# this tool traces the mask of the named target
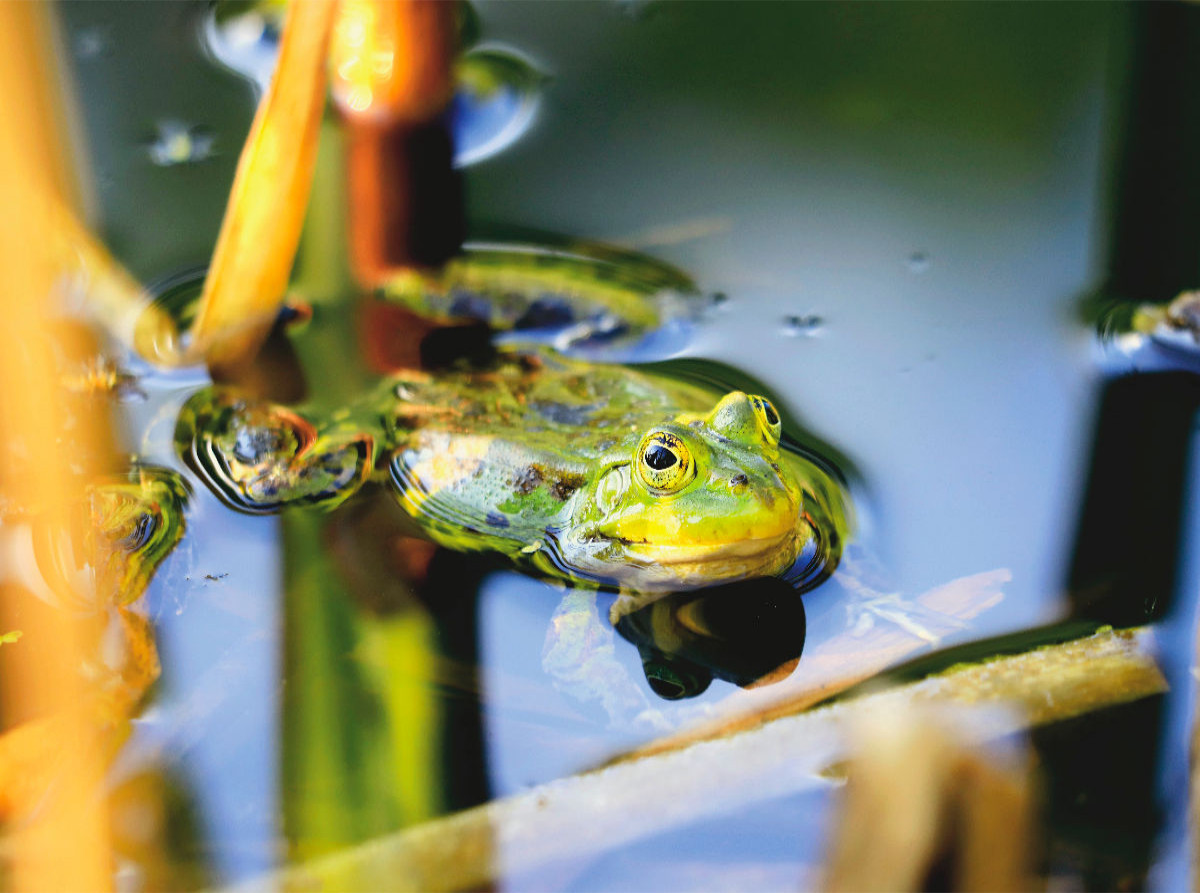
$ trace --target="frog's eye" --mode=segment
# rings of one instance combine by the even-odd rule
[[[684,488],[695,477],[695,465],[689,449],[679,437],[669,432],[660,431],[649,434],[639,444],[634,465],[639,479],[652,492],[663,494],[675,493]]]
[[[765,437],[771,444],[778,444],[781,434],[781,421],[777,411],[771,402],[762,396],[752,395],[750,399],[753,404],[758,421]]]

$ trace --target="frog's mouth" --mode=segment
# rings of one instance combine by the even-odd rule
[[[802,525],[791,525],[775,533],[720,542],[662,542],[635,540],[593,529],[562,543],[564,560],[589,576],[612,580],[623,587],[640,591],[670,591],[724,583],[757,576],[780,575],[794,563],[807,537],[807,528]]]
[[[709,561],[763,557],[785,552],[788,541],[796,539],[796,528],[790,528],[778,534],[748,538],[721,543],[665,543],[642,540],[634,541],[615,536],[607,538],[623,547],[629,559],[667,565],[686,564],[699,564]]]

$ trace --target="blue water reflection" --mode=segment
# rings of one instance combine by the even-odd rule
[[[761,378],[804,423],[847,453],[871,487],[858,521],[875,588],[906,601],[956,578],[983,579],[1003,592],[1000,604],[939,640],[946,645],[1057,619],[1084,478],[1093,402],[1103,372],[1156,368],[1155,354],[1130,351],[1097,363],[1091,332],[1078,322],[1077,303],[1102,274],[1108,150],[1129,13],[1117,5],[972,5],[662,4],[636,19],[602,3],[478,5],[482,38],[518,48],[554,76],[542,92],[534,126],[528,97],[502,91],[482,102],[461,94],[456,101],[465,145],[489,145],[521,120],[521,140],[464,171],[471,229],[529,228],[641,247],[729,298],[669,350],[722,361]],[[138,737],[161,745],[189,779],[220,880],[244,878],[276,861],[280,571],[274,522],[225,514],[205,495],[190,522],[186,573],[231,575],[178,588],[178,569],[165,568],[151,596],[163,605],[184,597],[184,611],[162,610],[163,697]],[[81,94],[97,163],[117,183],[98,214],[120,257],[149,280],[208,256],[234,160],[220,155],[201,166],[154,169],[136,149],[147,122],[168,115],[213,126],[222,146],[237,146],[249,120],[249,92],[191,46],[205,5],[140,9],[117,26],[85,4],[68,4],[63,14],[86,35],[99,26],[114,47],[147,44],[138,66],[121,52],[90,55]],[[493,794],[502,795],[584,768],[655,733],[653,710],[667,727],[702,718],[725,697],[753,697],[718,682],[697,698],[668,704],[648,689],[636,648],[616,637],[612,670],[646,706],[645,724],[614,725],[601,704],[565,695],[544,672],[541,656],[560,590],[501,571],[485,578],[478,615],[487,769]],[[654,882],[675,889],[704,889],[716,874],[739,886],[800,886],[800,867],[816,862],[828,795],[821,792],[683,829],[536,882],[545,888],[596,889]],[[894,623],[898,613],[848,615],[853,593],[837,579],[806,596],[809,655],[859,623]],[[1183,876],[1174,857],[1159,882],[1167,889]],[[1194,589],[1196,550],[1182,578]],[[1178,751],[1169,776],[1175,785],[1183,769]]]
[[[135,737],[121,758],[128,765],[147,760],[187,787],[188,797],[200,819],[200,842],[214,883],[223,883],[265,872],[277,862],[279,825],[279,742],[282,584],[277,521],[229,514],[209,493],[199,493],[192,501],[186,543],[166,562],[146,596],[157,626],[162,669],[161,692],[151,709],[136,723]]]

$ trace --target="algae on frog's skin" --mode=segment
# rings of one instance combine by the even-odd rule
[[[622,366],[582,363],[547,351],[506,354],[488,370],[396,375],[325,423],[310,421],[296,412],[216,387],[196,393],[180,415],[176,439],[182,456],[233,507],[257,513],[277,511],[291,504],[337,505],[351,495],[370,474],[374,456],[391,455],[390,474],[400,505],[427,537],[453,550],[498,552],[541,575],[653,597],[663,593],[788,572],[803,553],[807,556],[806,580],[833,570],[847,531],[848,504],[840,485],[808,458],[780,448],[780,419],[767,399],[735,391],[728,394]]]
[[[385,439],[396,446],[391,472],[402,506],[435,542],[463,551],[498,551],[547,575],[645,593],[666,592],[786,571],[814,536],[832,547],[824,558],[835,564],[846,510],[823,470],[778,447],[778,415],[765,400],[734,392],[728,395],[624,367],[588,364],[539,353],[540,361],[532,370],[513,358],[484,373],[457,373],[404,382],[401,391],[419,405],[444,407],[445,413],[409,417],[403,401],[395,402],[395,433]],[[657,471],[646,466],[648,454],[667,470]],[[548,547],[529,552],[537,541]]]
[[[179,416],[175,437],[180,454],[226,504],[244,512],[271,513],[296,503],[331,508],[349,498],[371,475],[389,474],[400,505],[424,536],[455,551],[495,551],[539,575],[648,597],[760,576],[784,576],[809,587],[834,569],[849,528],[849,498],[824,461],[781,446],[781,418],[768,399],[674,378],[669,371],[583,361],[525,342],[418,372],[383,364],[390,372],[355,397],[293,408],[253,399],[232,387],[212,386],[194,394]],[[397,275],[373,299],[381,304],[403,303],[433,317],[482,319],[513,336],[545,341],[543,327],[567,326],[554,342],[642,333],[670,323],[673,302],[688,305],[676,315],[694,317],[701,302],[689,277],[652,259],[594,246],[475,245],[438,272]],[[371,332],[373,340],[388,340],[388,331]]]

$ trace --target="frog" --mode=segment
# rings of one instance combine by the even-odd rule
[[[509,355],[489,371],[402,378],[394,386],[401,399],[392,420],[390,476],[403,510],[437,543],[461,551],[496,551],[543,575],[620,592],[619,612],[667,593],[762,576],[794,575],[797,580],[833,569],[847,528],[841,489],[813,459],[781,447],[782,421],[769,398],[736,390],[724,393],[626,366],[578,361],[544,350]],[[438,408],[433,412],[410,414],[412,405]]]
[[[598,701],[612,725],[660,733],[670,726],[615,657],[613,629],[622,618],[673,594],[759,577],[783,577],[800,589],[810,588],[834,570],[849,532],[848,506],[842,485],[816,458],[784,447],[781,414],[768,397],[739,390],[723,392],[628,366],[577,361],[544,349],[505,356],[486,371],[399,377],[394,388],[400,399],[392,425],[390,479],[404,512],[434,541],[453,550],[500,552],[518,566],[566,585],[543,645],[543,667],[560,689],[579,701]],[[600,623],[594,599],[597,588],[615,591],[606,624]],[[646,674],[651,690],[661,698],[664,690],[653,664]]]
[[[596,327],[642,334],[663,318],[664,295],[684,292],[683,273],[661,273],[646,259],[618,264],[611,253],[512,251],[508,265],[495,245],[487,245],[416,288],[412,271],[384,291],[383,300],[418,300],[443,315],[485,312],[491,326],[515,333],[535,308],[582,309],[583,321],[568,318],[554,344],[533,338],[504,343],[483,363],[457,363],[441,369],[395,368],[359,398],[322,415],[255,399],[223,385],[195,393],[180,413],[175,437],[179,454],[228,505],[243,512],[272,513],[290,505],[337,506],[370,479],[390,486],[402,510],[423,536],[451,550],[497,552],[536,575],[620,593],[620,612],[668,593],[763,576],[785,576],[805,586],[833,572],[852,521],[846,488],[828,463],[785,442],[781,414],[768,396],[688,381],[663,369],[573,357],[571,338],[590,341]],[[625,272],[625,278],[604,271],[606,264]]]
[[[645,597],[754,577],[792,574],[797,580],[834,569],[848,520],[840,486],[814,459],[781,447],[781,415],[767,397],[736,390],[718,394],[696,385],[619,366],[579,362],[543,350],[507,355],[488,371],[398,375],[347,415],[357,423],[309,420],[291,408],[256,401],[223,387],[196,393],[180,415],[176,436],[183,458],[232,508],[266,515],[291,505],[336,506],[372,475],[390,484],[403,511],[428,539],[456,551],[494,551],[541,575]]]
[[[1081,302],[1080,311],[1085,321],[1094,325],[1101,349],[1100,358],[1105,366],[1117,369],[1195,369],[1200,352],[1200,289],[1183,290],[1169,301],[1161,303],[1137,302],[1118,298],[1103,290],[1089,295]]]
[[[700,302],[687,276],[654,260],[606,248],[510,246],[488,242],[435,272],[406,271],[366,300],[407,307],[442,324],[485,323],[494,335],[487,355],[440,361],[436,368],[391,366],[357,398],[331,407],[271,403],[229,385],[214,385],[195,392],[178,415],[176,452],[224,503],[240,511],[266,515],[294,507],[331,511],[368,485],[388,491],[414,533],[450,550],[499,554],[524,572],[565,587],[561,608],[551,623],[543,654],[545,667],[564,686],[621,708],[613,722],[638,714],[657,725],[641,695],[613,696],[611,679],[595,685],[594,678],[622,674],[610,652],[617,620],[668,595],[762,577],[779,577],[803,593],[833,573],[855,524],[847,483],[830,460],[801,444],[769,395],[704,382],[665,365],[613,361],[628,345],[678,325]],[[601,591],[614,594],[606,628],[597,628],[596,598]]]
[[[85,616],[94,615],[103,621],[94,625],[103,641],[103,648],[87,649],[90,656],[85,668],[92,708],[103,726],[120,726],[133,714],[161,672],[151,624],[142,598],[159,568],[185,537],[185,511],[192,492],[183,476],[171,469],[146,463],[133,463],[123,471],[106,474],[87,483],[78,502],[70,508],[74,521],[66,532],[49,525],[38,514],[28,519],[33,566],[38,572],[24,581],[32,593],[43,600]]]
[[[156,572],[185,536],[185,510],[192,491],[178,471],[145,463],[134,463],[122,471],[101,475],[87,482],[67,511],[69,524],[64,528],[46,506],[19,507],[0,504],[1,542],[9,560],[4,579],[17,610],[36,617],[35,601],[45,602],[64,613],[64,621],[74,625],[84,659],[79,669],[83,712],[94,746],[109,759],[131,732],[131,723],[161,672],[154,631],[143,596]],[[29,718],[0,734],[0,821],[12,821],[31,813],[54,783],[61,757],[62,717],[53,713]],[[11,647],[35,646],[48,627],[41,626],[11,643]]]

